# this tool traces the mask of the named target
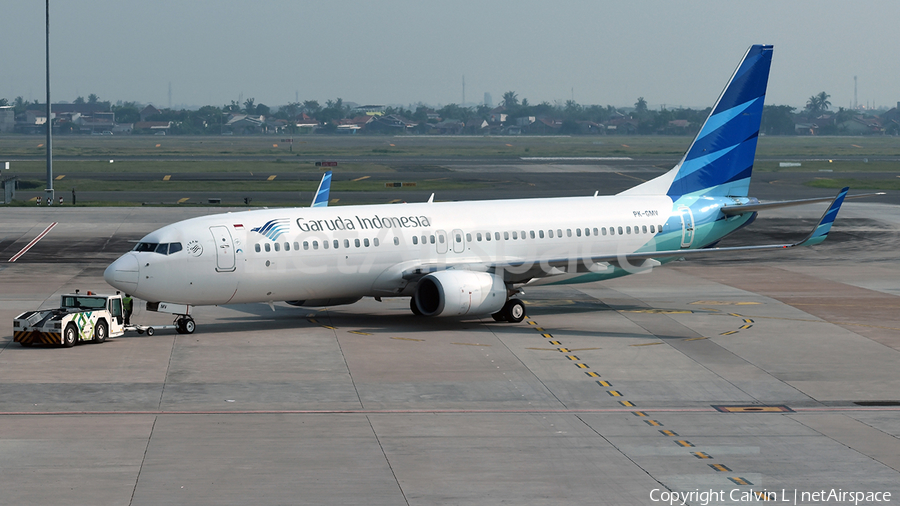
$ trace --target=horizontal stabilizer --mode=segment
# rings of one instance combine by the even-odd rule
[[[729,216],[744,214],[750,212],[756,212],[764,210],[774,209],[816,203],[833,201],[835,197],[824,197],[820,198],[816,198],[796,200],[771,202],[728,206],[721,208],[722,213]],[[852,195],[846,195],[845,200],[884,195],[884,192],[872,193]]]

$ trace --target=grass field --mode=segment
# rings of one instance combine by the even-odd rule
[[[162,158],[220,157],[224,158],[239,157],[274,160],[319,159],[357,157],[376,158],[380,157],[505,158],[527,156],[583,156],[680,157],[690,144],[692,138],[684,136],[549,136],[541,137],[369,136],[306,135],[294,137],[293,146],[280,136],[209,136],[197,137],[175,136],[58,136],[54,138],[54,157],[61,159],[106,159],[119,157]],[[760,137],[757,156],[763,158],[855,158],[900,157],[900,137],[780,137]],[[43,158],[45,138],[39,136],[0,135],[0,159]]]
[[[260,192],[279,191],[314,192],[322,169],[314,162],[341,159],[335,173],[390,173],[411,170],[436,173],[435,179],[418,182],[417,189],[433,191],[484,187],[487,183],[440,180],[439,173],[448,170],[440,164],[452,164],[454,160],[514,161],[524,157],[628,157],[664,168],[676,162],[690,145],[690,136],[546,136],[540,137],[372,136],[297,135],[292,144],[280,136],[212,136],[198,137],[162,136],[60,136],[54,137],[54,175],[60,187],[99,191],[150,191],[163,192],[228,191]],[[900,178],[896,178],[900,164],[900,137],[760,137],[754,170],[766,172],[815,172],[823,175],[808,182],[809,186],[831,188],[850,186],[857,188],[900,189]],[[0,163],[13,159],[11,173],[19,177],[21,190],[43,189],[46,166],[43,136],[4,135],[0,137]],[[333,191],[373,191],[386,190],[382,182],[334,180]],[[855,179],[846,175],[855,172],[885,173],[884,178]],[[192,180],[178,176],[201,173],[211,177]],[[781,161],[800,163],[799,167],[779,167]],[[842,173],[834,178],[825,177],[828,172]],[[111,202],[94,202],[90,205],[107,205]],[[266,179],[279,173],[276,180]]]

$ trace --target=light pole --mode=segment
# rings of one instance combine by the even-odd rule
[[[50,27],[49,0],[46,0],[46,102],[46,116],[47,134],[46,149],[47,171],[47,182],[45,192],[48,206],[52,205],[54,198],[52,167],[52,122],[51,109],[50,86]]]

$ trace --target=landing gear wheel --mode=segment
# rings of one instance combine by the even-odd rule
[[[66,328],[63,337],[63,347],[73,347],[77,339],[78,330],[74,324],[69,324]]]
[[[105,322],[101,321],[96,325],[94,335],[93,342],[98,343],[103,343],[107,339],[108,333],[108,328]]]
[[[154,328],[152,327],[148,327],[150,328],[147,328],[146,332],[148,336],[153,336],[155,332]]]
[[[494,321],[501,322],[508,321],[506,317],[503,313],[502,308],[501,311],[496,313],[494,313],[491,315]]]
[[[507,321],[511,323],[519,323],[523,321],[526,315],[525,307],[521,300],[517,299],[510,299],[504,306],[500,313],[504,316]]]
[[[177,333],[184,334],[191,334],[195,331],[196,325],[194,320],[189,316],[182,316],[177,318],[175,322],[176,328]]]
[[[411,297],[410,302],[410,308],[413,314],[417,316],[422,316],[422,312],[419,309],[416,303],[415,297]]]

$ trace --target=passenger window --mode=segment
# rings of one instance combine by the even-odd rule
[[[269,243],[265,243],[264,247],[266,252],[270,252],[271,250],[270,245]]]
[[[350,243],[348,239],[344,239],[344,248],[348,248],[350,247]]]
[[[442,245],[445,242],[443,234],[438,236],[438,240]]]
[[[394,246],[395,245],[399,245],[399,238],[395,236],[393,239]]]
[[[548,238],[554,238],[554,233],[552,229],[550,230],[548,230]]]
[[[466,241],[468,242],[472,242],[472,237],[471,233],[466,233]]]
[[[526,233],[524,230],[520,232],[520,236],[522,240],[526,239]],[[514,235],[514,240],[515,238],[515,233]]]
[[[373,245],[377,247],[378,245],[379,247],[379,242],[378,238],[373,238]]]
[[[308,250],[309,249],[309,245],[308,241],[304,241],[303,244],[303,248],[304,250]]]
[[[655,233],[655,227],[656,226],[652,225],[650,227],[650,233]]]
[[[334,249],[338,249],[340,244],[338,240],[333,240],[333,247]]]
[[[509,232],[503,232],[504,240],[509,240],[510,237]]]
[[[430,242],[431,244],[435,244],[435,237],[436,236],[432,235],[430,237]]]
[[[323,240],[322,247],[323,245],[323,249],[329,249],[329,242],[327,240]]]
[[[491,239],[491,234],[492,233],[489,232],[485,233],[485,239],[486,241],[490,241]]]
[[[364,238],[364,240],[363,242],[365,247],[369,247],[370,243],[368,238]]]
[[[618,228],[618,233],[619,235],[623,235],[623,229],[620,225]]]
[[[532,231],[530,231],[530,238],[533,239],[535,238],[535,233],[532,229]]]
[[[499,232],[495,232],[494,235],[495,240],[500,240],[500,234]]]
[[[562,231],[561,229],[557,229],[557,236],[560,238],[564,237],[563,236]],[[571,234],[571,231],[570,232]]]
[[[614,227],[610,227],[609,232],[610,230],[610,235],[615,235],[615,229]]]
[[[280,244],[278,243],[274,243],[274,249],[276,252],[280,251]]]
[[[542,240],[544,237],[544,232],[543,230],[539,230],[539,236]]]
[[[317,250],[318,248],[318,241],[313,241],[312,244],[314,250]]]
[[[293,244],[294,251],[295,250],[300,250],[299,243],[295,241]]]
[[[169,246],[169,252],[168,254],[170,255],[182,250],[182,246],[181,243],[177,242],[175,243],[171,243]]]
[[[412,242],[414,245],[418,244],[418,236],[413,236],[412,238]]]
[[[457,243],[461,243],[462,242],[462,238],[461,234],[456,234],[456,241]]]
[[[572,237],[572,231],[571,229],[567,229],[566,232],[567,237]]]
[[[657,232],[662,232],[663,230],[663,225],[659,225],[657,230],[659,231]]]
[[[482,234],[480,233],[476,233],[476,240],[480,242],[481,240],[482,242]]]
[[[355,247],[359,248],[360,246],[360,241],[358,238],[354,240]]]
[[[648,231],[647,226],[645,225],[643,226],[642,227],[642,231],[643,233],[647,233]]]
[[[261,248],[259,243],[255,244],[255,252],[261,252]]]
[[[597,228],[593,228],[593,234],[594,236],[598,236],[599,234],[598,235],[598,230]]]
[[[290,243],[286,242],[284,244],[284,250],[286,251],[290,251]]]
[[[601,233],[603,236],[607,235],[607,231],[606,227],[602,227],[601,229]]]
[[[512,233],[512,239],[514,240],[518,239],[517,233],[518,232],[514,231]]]
[[[576,229],[576,235],[577,237],[581,237],[582,233],[581,234],[581,229]]]

